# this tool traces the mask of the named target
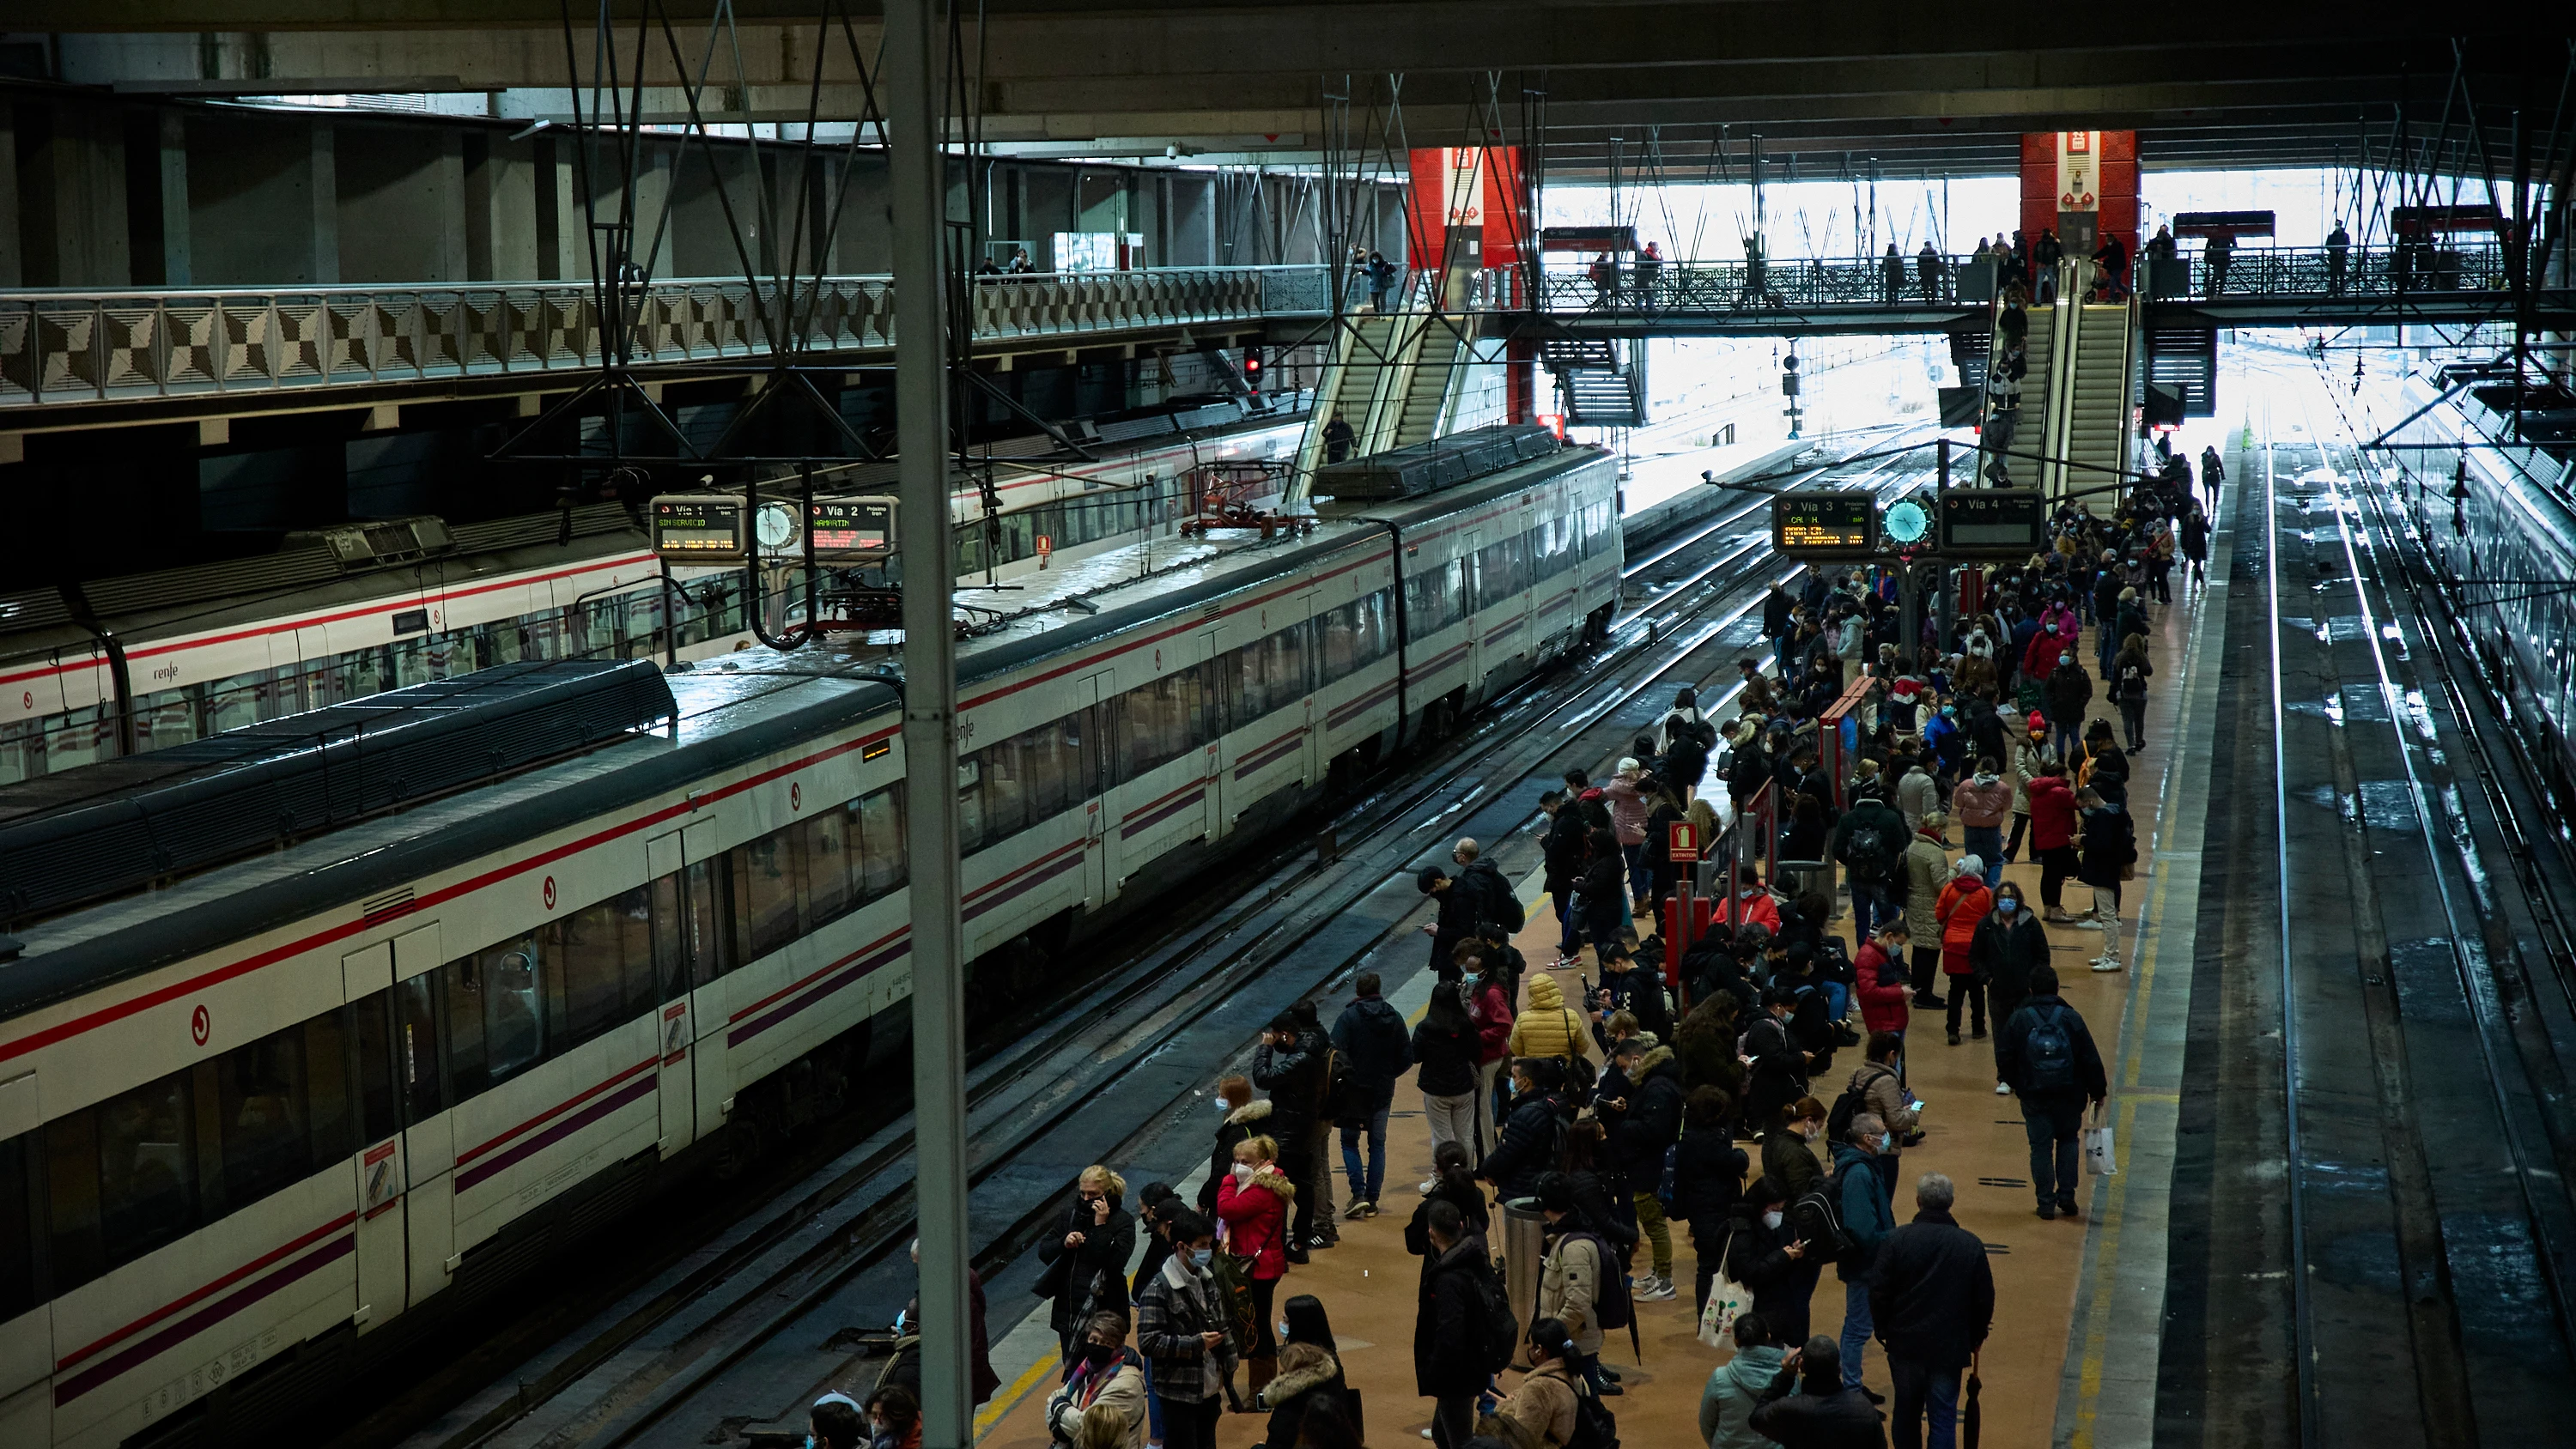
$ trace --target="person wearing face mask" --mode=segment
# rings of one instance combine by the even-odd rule
[[[1163,1449],[1214,1449],[1216,1428],[1232,1378],[1237,1353],[1228,1327],[1229,1319],[1209,1270],[1215,1252],[1212,1224],[1194,1212],[1183,1210],[1173,1213],[1170,1225],[1175,1251],[1162,1272],[1138,1298],[1136,1343],[1150,1369],[1150,1388],[1163,1407]]]
[[[866,1405],[871,1449],[921,1449],[922,1425],[918,1400],[910,1390],[897,1386],[881,1386],[871,1394]]]
[[[1233,1164],[1219,1191],[1219,1214],[1230,1255],[1251,1260],[1249,1276],[1254,1315],[1255,1339],[1245,1353],[1255,1390],[1268,1380],[1277,1349],[1270,1325],[1276,1289],[1288,1266],[1284,1243],[1289,1207],[1297,1193],[1277,1166],[1277,1145],[1267,1137],[1253,1137],[1237,1145]]]
[[[862,1412],[856,1401],[846,1394],[831,1391],[818,1399],[809,1411],[809,1433],[806,1440],[806,1449],[857,1449],[864,1441]]]
[[[1763,1180],[1778,1185],[1784,1203],[1793,1202],[1821,1185],[1824,1173],[1812,1145],[1823,1135],[1828,1113],[1826,1107],[1814,1097],[1803,1097],[1781,1109],[1781,1119],[1763,1139],[1762,1156]]]
[[[1895,1135],[1887,1123],[1872,1111],[1853,1115],[1846,1141],[1835,1145],[1831,1191],[1844,1230],[1852,1240],[1852,1248],[1836,1261],[1836,1272],[1845,1289],[1844,1321],[1840,1339],[1842,1387],[1862,1387],[1862,1358],[1871,1336],[1870,1291],[1876,1252],[1893,1227],[1891,1177],[1896,1149]],[[1881,1395],[1862,1388],[1872,1404],[1884,1401]]]
[[[2010,1094],[2002,1066],[2001,1024],[2010,1021],[2030,989],[2031,972],[2050,961],[2050,942],[2036,913],[2024,907],[2020,886],[2008,883],[1996,890],[1993,910],[1978,924],[1969,950],[1971,970],[1985,981],[1991,1015],[1998,1026],[1997,1042],[1996,1095]]]
[[[1274,1108],[1268,1099],[1256,1099],[1250,1079],[1235,1073],[1219,1078],[1217,1086],[1217,1109],[1222,1114],[1209,1159],[1209,1171],[1198,1195],[1198,1207],[1203,1215],[1214,1215],[1217,1207],[1217,1189],[1233,1166],[1235,1146],[1253,1135],[1267,1133]]]
[[[1978,759],[1975,773],[1952,791],[1952,809],[1963,828],[1963,849],[1985,864],[1984,879],[1990,891],[2001,883],[2004,860],[2003,827],[2012,810],[2015,793],[2013,785],[2001,776],[1998,759],[1990,755]]]
[[[2072,652],[2062,650],[2057,657],[2055,667],[2047,674],[2046,701],[2054,739],[2062,758],[2072,759],[2081,743],[2084,714],[2095,694],[2093,675],[2076,662]]]
[[[1982,862],[1972,853],[1958,860],[1953,878],[1944,888],[1935,907],[1942,931],[1942,968],[1950,990],[1947,1000],[1947,1038],[1951,1045],[1959,1044],[1963,1003],[1969,1010],[1973,1034],[1978,1039],[1985,1038],[1987,1004],[1980,980],[1969,962],[1969,948],[1977,926],[1989,912],[1992,896],[1985,882]]]
[[[1126,1269],[1135,1247],[1135,1221],[1121,1206],[1126,1183],[1107,1167],[1095,1164],[1079,1174],[1076,1200],[1038,1243],[1039,1256],[1046,1269],[1031,1291],[1054,1301],[1050,1317],[1066,1359],[1074,1356],[1085,1323],[1095,1311],[1124,1311],[1129,1305]]]
[[[1783,1341],[1802,1341],[1808,1333],[1811,1317],[1811,1301],[1824,1264],[1801,1244],[1785,1217],[1786,1200],[1779,1184],[1766,1175],[1755,1182],[1736,1206],[1726,1253],[1726,1274],[1754,1294],[1753,1308]]]
[[[1127,1325],[1124,1313],[1093,1314],[1086,1330],[1081,1355],[1067,1364],[1061,1383],[1045,1404],[1044,1418],[1056,1443],[1080,1447],[1087,1414],[1096,1406],[1105,1407],[1117,1417],[1119,1432],[1114,1442],[1121,1449],[1142,1449],[1146,1437],[1148,1399],[1142,1358],[1126,1347]]]

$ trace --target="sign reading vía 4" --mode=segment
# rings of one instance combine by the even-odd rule
[[[1954,558],[1989,558],[2021,561],[2042,550],[2046,540],[2046,502],[2037,489],[1951,489],[1939,497],[1939,551]]]

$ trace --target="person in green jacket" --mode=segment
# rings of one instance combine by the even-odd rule
[[[1709,1449],[1767,1449],[1772,1441],[1752,1430],[1749,1418],[1783,1363],[1784,1350],[1770,1341],[1767,1326],[1759,1314],[1747,1313],[1736,1318],[1732,1331],[1738,1348],[1733,1359],[1711,1371],[1699,1406],[1699,1429]]]

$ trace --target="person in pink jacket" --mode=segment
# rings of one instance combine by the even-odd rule
[[[2003,864],[2003,827],[2012,813],[2015,794],[2014,784],[2002,775],[1999,761],[1990,756],[1978,759],[1974,775],[1953,788],[1951,814],[1963,825],[1963,848],[1985,863],[1985,880],[1989,891],[2001,883]]]

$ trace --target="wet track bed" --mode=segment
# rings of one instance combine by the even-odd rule
[[[2404,528],[2361,477],[2340,421],[2310,380],[2290,374],[2235,472],[2236,584],[2222,687],[2211,830],[2229,846],[2209,856],[2184,1095],[2157,1439],[2176,1444],[2520,1445],[2562,1441],[2576,1399],[2566,1313],[2576,1221],[2566,1190],[2563,1031],[2567,994],[2555,937],[2556,883],[2531,870],[2518,777],[2496,763],[2492,722],[2460,683],[2448,633],[2406,572]]]
[[[1526,684],[1448,738],[1416,747],[1356,794],[1318,812],[1267,855],[1243,856],[1110,963],[1093,965],[1070,995],[997,1031],[968,1078],[976,1262],[988,1278],[997,1332],[1027,1301],[1013,1266],[1085,1163],[1154,1164],[1185,1139],[1188,1153],[1204,1153],[1196,1108],[1209,1082],[1278,1011],[1380,961],[1390,978],[1424,959],[1413,873],[1461,834],[1492,842],[1508,875],[1536,862],[1525,833],[1537,791],[1568,767],[1596,768],[1663,713],[1677,685],[1732,678],[1732,660],[1756,652],[1760,586],[1788,573],[1769,557],[1766,499],[1736,493],[1714,516],[1640,545],[1625,572],[1629,607],[1602,648]],[[887,1323],[911,1291],[909,1118],[897,1102],[859,1087],[855,1111],[810,1138],[790,1172],[687,1191],[732,1194],[734,1210],[695,1200],[658,1234],[650,1224],[619,1229],[615,1252],[586,1251],[562,1297],[490,1326],[487,1337],[338,1437],[339,1446],[585,1445],[747,1443],[854,1362],[856,1330]],[[1819,454],[1791,482],[1893,491],[1920,485],[1932,463],[1930,452],[1840,465]],[[909,1077],[898,1064],[876,1074],[897,1093]]]

